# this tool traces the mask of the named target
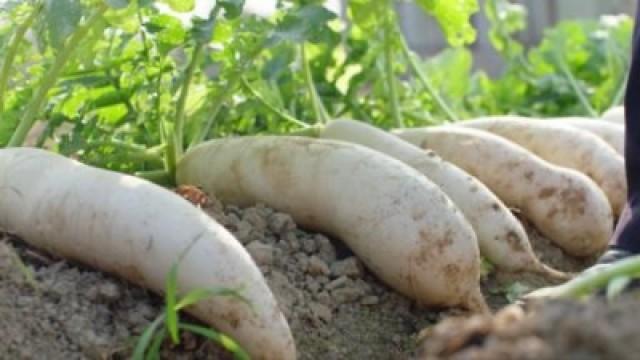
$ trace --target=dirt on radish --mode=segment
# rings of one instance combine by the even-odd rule
[[[244,244],[263,272],[289,323],[296,341],[300,359],[405,359],[415,357],[417,334],[423,329],[452,316],[466,314],[458,310],[441,311],[421,309],[374,278],[343,244],[320,234],[307,232],[297,227],[289,215],[278,212],[261,205],[244,209],[223,205],[212,199],[204,210],[224,225]],[[162,298],[105,274],[51,257],[28,247],[18,240],[5,238],[0,244],[0,349],[12,358],[43,359],[126,359],[135,338],[162,310]],[[483,290],[492,308],[498,309],[508,304],[508,298],[523,288],[533,288],[549,284],[537,275],[500,273],[487,276],[483,281]],[[529,225],[525,224],[537,255],[545,262],[565,271],[577,271],[588,264],[589,260],[580,261],[571,259],[541,236]],[[182,345],[172,349],[167,343],[163,354],[170,359],[224,359],[229,358],[213,345],[187,335]],[[33,273],[38,290],[34,290],[24,271],[18,266],[13,253],[17,254]]]

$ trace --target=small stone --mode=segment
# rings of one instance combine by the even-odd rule
[[[234,233],[234,235],[243,245],[248,243],[251,239],[252,225],[248,222],[245,220],[241,220],[237,225],[237,229]]]
[[[323,304],[315,302],[312,302],[309,306],[310,309],[313,317],[322,321],[326,323],[330,322],[332,318],[332,310]]]
[[[277,238],[271,235],[266,235],[266,234],[262,237],[261,241],[264,243],[274,245],[277,243]]]
[[[314,238],[318,248],[318,256],[326,262],[331,263],[336,260],[336,252],[335,248],[331,243],[329,239],[325,236],[320,234],[316,234]]]
[[[12,264],[13,251],[10,247],[6,242],[0,242],[0,270],[10,269]]]
[[[338,277],[343,276],[347,276],[353,278],[357,278],[362,276],[362,267],[358,259],[354,257],[350,257],[343,260],[337,261],[331,264],[331,275]]]
[[[233,231],[237,230],[239,224],[241,220],[237,215],[233,213],[228,213],[224,218],[223,222],[225,226],[229,228],[229,230]]]
[[[360,290],[356,288],[347,287],[341,288],[333,290],[332,293],[333,298],[336,302],[341,304],[354,302],[360,298],[362,294]]]
[[[323,260],[318,257],[314,255],[309,258],[309,264],[308,262],[307,272],[313,275],[326,275],[330,274],[330,270],[328,266]]]
[[[34,299],[28,296],[19,296],[16,301],[16,304],[20,307],[30,307],[34,303]]]
[[[309,276],[307,276],[305,280],[306,280],[305,283],[306,288],[312,293],[316,293],[320,290],[321,286],[313,277]]]
[[[327,290],[331,290],[343,287],[349,282],[348,278],[344,276],[342,276],[328,283],[325,287]]]
[[[263,203],[257,203],[255,207],[255,208],[260,216],[266,219],[274,213],[274,210]]]
[[[269,218],[269,229],[275,234],[279,234],[290,233],[296,229],[296,225],[291,216],[287,214],[281,213],[273,213]]]
[[[298,240],[298,235],[293,231],[289,231],[289,232],[285,234],[284,239],[287,244],[289,244],[289,248],[293,251],[299,251],[302,246],[299,239]]]
[[[106,282],[98,286],[98,295],[99,299],[107,303],[115,302],[121,298],[122,294],[119,286],[115,283],[111,281]]]
[[[243,215],[242,220],[246,221],[253,226],[256,231],[260,232],[264,231],[267,227],[267,223],[265,219],[261,216],[257,208],[246,208]]]
[[[323,291],[319,293],[315,296],[315,297],[318,302],[328,306],[332,304],[332,300],[330,295],[327,291]]]
[[[294,253],[294,258],[298,264],[297,266],[301,271],[306,272],[309,265],[309,258],[306,254],[302,253],[296,253],[295,255]]]
[[[238,216],[240,216],[242,213],[242,209],[234,205],[230,205],[226,207],[226,212],[234,214]]]
[[[303,238],[301,242],[302,248],[306,253],[310,255],[315,252],[316,252],[317,248],[317,245],[314,239],[310,238]]]
[[[262,243],[258,241],[253,241],[247,245],[246,249],[254,260],[258,265],[271,265],[274,260],[274,249],[272,246]]]
[[[266,279],[270,289],[271,289],[276,297],[278,304],[284,315],[288,318],[291,316],[294,306],[299,300],[300,296],[299,292],[292,284],[285,274],[279,271],[274,270]]]
[[[379,299],[377,296],[371,295],[372,296],[367,296],[361,299],[360,303],[363,305],[376,305],[379,303]]]
[[[353,286],[357,288],[361,291],[362,294],[366,294],[374,292],[373,291],[370,284],[365,281],[361,279],[356,279]]]
[[[143,328],[147,326],[152,320],[155,315],[155,310],[149,305],[141,303],[136,305],[134,309],[127,314],[126,321],[129,325],[130,329],[134,332]]]

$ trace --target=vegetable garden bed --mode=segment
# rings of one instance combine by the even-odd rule
[[[135,360],[225,358],[266,360],[494,356],[501,351],[516,358],[525,348],[540,356],[564,356],[567,350],[539,320],[554,321],[563,304],[542,305],[537,311],[545,316],[528,318],[515,311],[488,316],[531,290],[569,280],[563,285],[545,290],[547,295],[578,299],[606,286],[608,299],[616,298],[638,271],[634,260],[587,278],[569,279],[594,261],[606,246],[623,207],[626,188],[619,107],[624,91],[632,23],[627,16],[605,16],[599,21],[568,21],[548,30],[538,46],[526,50],[514,36],[525,27],[526,9],[506,0],[487,0],[482,8],[491,25],[490,41],[508,65],[498,78],[473,70],[471,53],[464,47],[476,40],[470,17],[481,8],[476,0],[415,0],[439,24],[451,47],[431,59],[421,60],[408,48],[391,0],[351,0],[341,17],[317,1],[278,1],[272,12],[247,14],[243,0],[218,0],[202,13],[194,14],[195,1],[153,0],[13,0],[0,3],[0,231],[0,353],[19,358],[131,358]],[[592,315],[616,325],[611,308],[593,303],[577,307],[576,326]],[[500,326],[513,321],[523,347],[504,347]],[[613,354],[618,343],[601,333],[603,354]],[[585,332],[565,326],[560,338],[582,337]],[[621,298],[623,314],[634,298]],[[460,322],[440,321],[459,315],[468,317]],[[590,344],[578,340],[576,353]]]
[[[289,215],[275,211],[263,205],[242,209],[235,206],[224,206],[213,198],[204,210],[227,227],[247,248],[259,265],[290,323],[302,359],[394,359],[415,356],[419,350],[417,339],[421,330],[451,316],[463,316],[463,311],[421,309],[374,278],[342,243],[320,234],[305,231],[297,226]],[[75,263],[70,263],[32,248],[18,239],[5,236],[0,249],[0,330],[0,345],[11,357],[41,359],[83,359],[126,358],[132,351],[136,338],[162,311],[162,299],[136,286]],[[525,286],[536,287],[550,283],[545,278],[532,274],[525,276],[494,272],[483,279],[483,289],[493,310],[499,310]],[[174,348],[165,343],[163,358],[190,359],[226,359],[229,355],[219,348],[185,332],[182,344]],[[573,260],[530,227],[528,231],[538,255],[544,261],[562,270],[575,271],[584,266],[586,261]],[[29,269],[22,269],[14,256],[18,256]],[[556,305],[552,305],[551,311],[556,311]],[[513,287],[515,278],[520,281]]]

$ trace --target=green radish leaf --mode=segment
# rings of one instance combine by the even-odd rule
[[[215,6],[221,6],[224,10],[224,14],[225,18],[229,19],[233,19],[239,17],[242,13],[243,8],[246,0],[218,0]]]
[[[121,9],[125,8],[129,6],[129,1],[127,0],[105,0],[105,3],[114,9]]]
[[[349,17],[358,29],[357,34],[352,35],[359,39],[368,39],[372,36],[370,32],[377,29],[380,23],[380,14],[386,11],[393,11],[387,7],[384,1],[356,0],[351,0],[348,4],[348,13]]]
[[[301,43],[306,41],[315,42],[322,42],[327,40],[327,36],[333,37],[334,32],[328,27],[328,22],[336,18],[336,14],[319,5],[307,5],[295,10],[295,11],[287,14],[281,22],[279,22],[274,32],[267,42],[270,47],[281,42]]]
[[[470,17],[479,10],[478,0],[415,0],[427,13],[433,15],[439,23],[449,43],[453,46],[459,46],[472,43],[475,40],[476,32],[470,22]]]
[[[526,8],[519,4],[510,3],[508,0],[490,0],[485,2],[485,13],[491,25],[489,33],[489,39],[496,50],[506,58],[510,59],[517,55],[521,54],[524,48],[520,43],[513,38],[513,34],[526,29],[527,21],[527,15]]]
[[[264,64],[261,75],[269,82],[275,81],[283,75],[291,72],[290,65],[295,61],[296,57],[296,53],[294,48],[290,47],[283,47],[283,49],[274,53],[270,59]]]
[[[166,284],[166,293],[165,297],[166,309],[165,313],[167,329],[174,344],[179,344],[179,333],[178,324],[179,320],[178,309],[176,308],[177,296],[177,282],[178,264],[176,263],[171,267]]]
[[[45,20],[47,28],[48,40],[53,49],[62,47],[67,37],[75,31],[82,17],[83,11],[83,7],[80,0],[45,0]]]
[[[185,323],[181,323],[179,326],[183,329],[191,332],[205,337],[221,345],[225,349],[230,352],[234,355],[234,359],[239,360],[251,360],[248,354],[245,350],[241,348],[239,344],[231,338],[225,335],[211,329],[204,327],[196,325]]]
[[[187,32],[182,25],[179,20],[171,16],[164,14],[160,14],[150,17],[149,21],[144,23],[144,27],[149,33],[154,34],[160,49],[165,53],[183,44],[186,40],[187,36]]]
[[[195,1],[193,0],[161,0],[161,2],[165,3],[173,10],[177,12],[184,13],[190,12],[194,10],[195,5]]]
[[[164,319],[164,315],[161,315],[154,320],[144,331],[140,337],[137,342],[132,356],[132,360],[145,360],[145,354],[150,345],[159,326],[163,323]]]
[[[0,147],[6,146],[16,129],[18,125],[22,112],[22,108],[17,110],[13,110],[7,111],[0,113]]]
[[[216,22],[216,18],[202,19],[195,18],[191,21],[193,22],[193,27],[191,31],[193,37],[197,42],[202,43],[208,43],[212,39]]]
[[[609,301],[621,294],[627,287],[631,282],[632,278],[628,276],[621,276],[613,279],[608,283],[606,290],[606,296]]]

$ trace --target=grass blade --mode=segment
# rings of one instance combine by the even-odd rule
[[[250,360],[248,353],[243,349],[231,338],[214,330],[204,327],[196,325],[185,323],[179,324],[180,328],[205,337],[221,345],[225,349],[230,352],[234,355],[234,359],[239,360]]]
[[[152,322],[145,330],[140,337],[137,343],[132,356],[131,360],[145,360],[145,354],[153,338],[155,333],[159,326],[163,323],[164,319],[164,315],[161,315]]]
[[[175,305],[175,311],[181,310],[200,301],[211,297],[218,296],[224,296],[231,297],[235,299],[243,302],[250,307],[252,306],[250,302],[240,294],[238,290],[223,288],[216,288],[212,289],[196,289],[190,292],[186,295]]]
[[[163,327],[156,333],[149,347],[148,354],[147,352],[146,360],[155,360],[160,359],[160,350],[163,342],[166,337],[167,333],[166,329]]]
[[[178,310],[176,306],[177,300],[177,276],[178,268],[177,264],[174,264],[171,269],[167,278],[165,299],[166,305],[165,315],[167,328],[172,341],[175,345],[179,343],[178,314]]]

